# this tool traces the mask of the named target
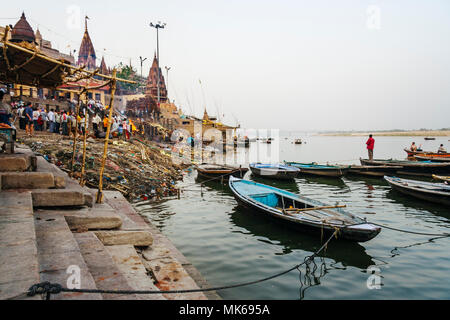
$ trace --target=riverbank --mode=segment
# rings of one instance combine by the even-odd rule
[[[406,136],[429,137],[443,137],[450,136],[450,130],[443,130],[421,131],[398,131],[366,132],[343,132],[321,133],[317,133],[316,136],[367,136],[371,134],[374,136]]]

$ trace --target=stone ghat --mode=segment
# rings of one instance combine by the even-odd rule
[[[201,275],[173,245],[170,241],[136,212],[120,191],[104,191],[104,204],[94,204],[96,190],[80,186],[64,172],[27,148],[19,146],[15,155],[24,166],[13,171],[4,172],[3,161],[8,155],[0,154],[0,180],[2,184],[0,191],[0,202],[2,206],[0,213],[0,299],[42,299],[42,296],[28,297],[24,294],[32,285],[46,281],[67,287],[72,283],[79,283],[82,289],[119,290],[188,290],[209,287]],[[193,300],[220,299],[216,292],[200,293],[184,294],[123,295],[83,293],[63,293],[51,296],[52,300],[143,300]]]

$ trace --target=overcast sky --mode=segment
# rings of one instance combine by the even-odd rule
[[[263,0],[147,1],[26,1],[4,1],[0,15],[0,24],[15,24],[23,10],[34,30],[38,26],[44,38],[52,41],[53,46],[66,53],[72,48],[78,51],[84,29],[84,15],[89,15],[89,30],[99,61],[104,53],[107,66],[130,62],[140,71],[139,56],[147,57],[143,72],[147,75],[156,47],[156,32],[148,23],[160,21],[168,24],[160,33],[160,67],[169,66],[169,96],[187,113],[203,114],[205,103],[209,114],[225,114],[224,122],[234,125],[237,117],[242,126],[249,128],[275,128],[306,131],[325,130],[356,130],[437,128],[450,127],[450,0],[369,0],[267,1]]]

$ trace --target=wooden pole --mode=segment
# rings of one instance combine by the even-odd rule
[[[88,130],[87,125],[87,118],[88,112],[87,108],[88,98],[88,94],[87,92],[85,93],[86,99],[86,105],[85,112],[84,117],[85,115],[84,122],[84,131],[83,150],[83,155],[81,172],[80,181],[80,185],[83,186],[85,185],[84,176],[85,172],[86,152],[86,142]]]
[[[344,205],[338,205],[336,206],[330,206],[316,207],[301,209],[293,209],[295,208],[289,209],[285,209],[283,210],[292,213],[298,213],[308,211],[312,211],[328,209],[342,208],[346,208],[348,206]]]
[[[74,171],[75,156],[76,146],[76,140],[78,132],[78,115],[81,104],[81,96],[83,91],[79,93],[78,100],[79,100],[77,105],[75,117],[76,117],[76,121],[74,137],[73,144],[73,151],[71,167],[70,177],[73,177]],[[70,133],[69,131],[69,135],[70,137]]]
[[[101,167],[100,169],[99,182],[98,190],[96,200],[97,203],[103,203],[103,177],[104,169],[107,157],[107,153],[110,133],[111,129],[113,111],[114,107],[114,99],[116,88],[116,75],[117,71],[114,67],[112,75],[112,85],[111,90],[110,109],[109,113],[107,130],[105,138],[104,150]]]

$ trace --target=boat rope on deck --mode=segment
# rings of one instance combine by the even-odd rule
[[[120,295],[131,294],[136,294],[140,295],[145,294],[177,294],[192,293],[216,291],[243,287],[260,283],[277,278],[296,270],[301,273],[300,267],[306,265],[308,269],[310,263],[312,263],[316,257],[326,249],[333,238],[338,237],[339,230],[336,230],[326,242],[312,255],[305,258],[303,262],[291,268],[268,277],[248,282],[225,286],[212,288],[185,290],[162,291],[116,290],[83,289],[72,289],[64,288],[59,284],[47,282],[36,284],[29,288],[28,292],[22,294],[7,300],[13,300],[25,297],[32,297],[38,294],[46,294],[46,300],[50,300],[52,294],[59,294],[63,292],[80,293],[116,294]]]

